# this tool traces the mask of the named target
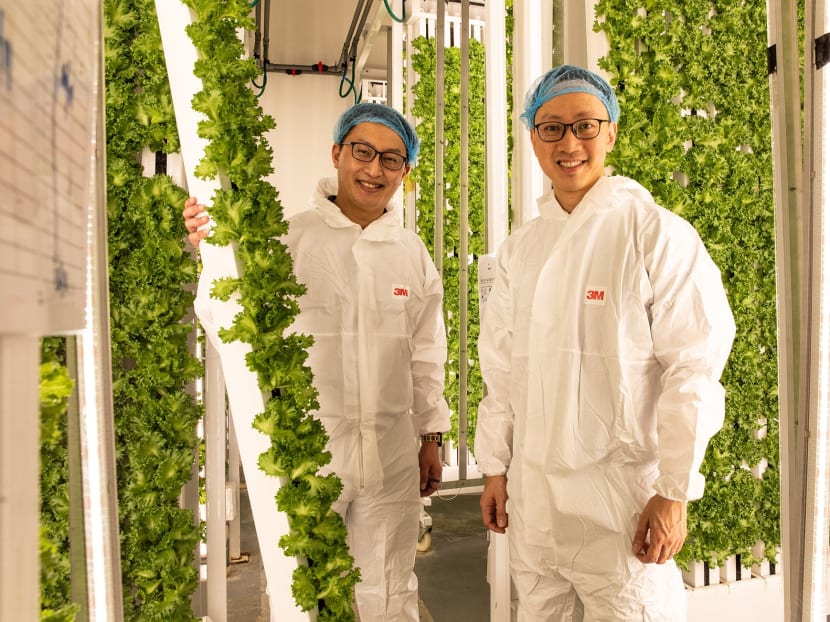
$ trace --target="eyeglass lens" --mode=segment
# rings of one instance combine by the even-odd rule
[[[379,154],[380,160],[382,166],[390,170],[399,170],[405,163],[405,158],[400,154],[393,152],[379,152],[374,148],[367,144],[356,142],[348,143],[351,147],[353,157],[359,161],[370,162]]]
[[[539,136],[543,141],[552,142],[561,140],[564,136],[567,129],[570,128],[574,135],[579,139],[591,139],[596,137],[599,133],[601,126],[604,121],[599,119],[582,119],[569,124],[557,122],[543,122],[536,125],[536,129]]]

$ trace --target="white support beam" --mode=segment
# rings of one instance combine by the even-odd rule
[[[388,64],[387,75],[387,104],[403,114],[404,110],[404,87],[403,83],[404,73],[403,59],[404,44],[403,40],[404,28],[402,24],[394,22],[387,31],[387,60]]]
[[[782,555],[785,572],[785,609],[788,621],[801,621],[802,595],[803,524],[804,464],[801,456],[804,446],[804,429],[798,423],[807,385],[804,373],[808,319],[803,289],[802,276],[806,268],[807,228],[804,221],[801,134],[801,91],[799,81],[798,26],[795,0],[770,0],[767,5],[768,27],[768,45],[773,52],[774,70],[770,74],[776,242],[776,272],[778,328],[781,490]]]
[[[583,67],[601,75],[605,75],[598,65],[599,59],[607,55],[609,51],[609,45],[606,35],[601,32],[594,32],[593,25],[596,18],[595,13],[595,0],[570,0],[562,3],[563,23],[560,27],[562,32],[563,54],[563,62]]]
[[[226,396],[225,385],[219,353],[211,340],[206,343],[205,370],[205,416],[204,421],[205,443],[206,532],[207,550],[207,614],[213,622],[228,622],[227,596],[226,509]]]
[[[207,335],[219,353],[236,432],[268,588],[272,622],[308,622],[316,614],[302,612],[297,606],[291,593],[292,574],[298,563],[296,558],[285,556],[277,544],[281,536],[288,532],[287,518],[277,510],[275,500],[280,482],[258,470],[258,456],[269,448],[270,440],[251,426],[254,416],[264,410],[265,398],[260,389],[255,374],[246,366],[245,357],[251,346],[240,342],[224,343],[217,338],[218,327],[230,327],[240,306],[234,299],[226,303],[208,297],[211,284],[217,278],[239,276],[239,268],[232,246],[218,247],[204,241],[200,246],[203,268],[199,284],[201,305],[197,312]],[[193,68],[198,53],[184,30],[193,20],[189,9],[178,0],[155,0],[157,10],[186,172],[189,193],[207,204],[220,185],[218,180],[197,179],[193,173],[204,152],[207,143],[197,135],[197,124],[203,117],[191,109],[191,98],[202,89],[201,81],[193,75]]]
[[[505,0],[488,0],[486,7],[485,50],[486,160],[486,253],[495,253],[507,236],[509,216],[508,209],[507,104],[506,77],[506,39]]]
[[[404,50],[403,31],[403,24],[394,21],[386,31],[387,43],[387,84],[386,93],[387,99],[386,104],[405,115],[404,106],[404,75],[403,54]],[[407,184],[401,184],[396,196],[399,203],[405,205],[407,198]],[[401,226],[405,224],[405,217],[404,210],[400,210]],[[400,0],[396,3],[390,3],[390,5],[400,4]]]
[[[513,226],[517,227],[538,215],[536,199],[550,190],[550,181],[546,180],[535,158],[528,130],[523,125],[519,117],[523,110],[525,94],[535,79],[551,67],[552,15],[552,0],[515,0],[514,4],[513,113],[513,217]]]
[[[385,25],[389,19],[384,4],[383,0],[372,0],[372,5],[368,12],[365,26],[359,37],[355,63],[355,81],[357,85],[361,79],[371,77],[368,74],[364,76],[368,59],[377,37],[381,30],[381,27]]]
[[[226,506],[226,512],[229,521],[228,528],[228,553],[231,561],[240,560],[242,555],[241,546],[241,522],[240,499],[241,480],[240,473],[240,456],[238,442],[231,418],[228,423],[228,472],[227,485],[230,492],[231,513]]]
[[[414,103],[414,89],[415,83],[418,78],[413,66],[412,59],[414,52],[412,41],[417,36],[416,32],[417,24],[410,17],[405,24],[406,33],[405,39],[406,75],[405,82],[404,115],[415,128],[416,121],[412,112]],[[417,194],[414,184],[408,178],[403,185],[405,194],[404,213],[404,224],[407,229],[415,231],[417,227]]]
[[[108,235],[107,231],[105,115],[103,11],[99,10],[96,15],[98,68],[95,77],[92,137],[92,166],[87,217],[85,314],[85,325],[77,340],[78,400],[80,454],[84,539],[86,551],[86,582],[88,590],[88,622],[122,622],[123,615],[116,463],[110,328]]]
[[[39,619],[39,504],[39,340],[36,336],[0,335],[0,551],[2,558],[0,565],[0,620],[31,622]]]
[[[809,288],[810,319],[809,360],[805,370],[809,384],[804,466],[805,477],[803,493],[804,523],[803,575],[801,620],[808,622],[825,622],[828,618],[827,580],[830,557],[827,538],[830,531],[830,405],[830,247],[830,161],[826,155],[830,144],[830,119],[827,114],[830,103],[830,65],[826,64],[826,49],[818,53],[819,38],[830,33],[830,20],[828,0],[817,0],[805,3],[804,48],[804,179],[809,181],[805,186],[805,209],[809,215],[811,237],[810,241]]]

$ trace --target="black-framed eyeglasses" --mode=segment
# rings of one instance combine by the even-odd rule
[[[586,140],[595,138],[599,135],[602,124],[611,122],[606,119],[597,119],[589,118],[578,120],[572,123],[565,123],[550,121],[544,121],[535,125],[534,128],[540,140],[547,142],[556,142],[562,140],[565,135],[566,129],[570,128],[574,135],[577,139]]]
[[[363,162],[372,162],[379,155],[381,165],[385,168],[392,171],[400,170],[406,162],[406,157],[399,153],[390,151],[384,152],[380,152],[371,146],[367,144],[359,142],[353,142],[349,143],[341,143],[341,147],[350,146],[352,155],[356,160]]]

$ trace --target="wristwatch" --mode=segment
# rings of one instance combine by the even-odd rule
[[[442,432],[437,432],[435,433],[429,433],[421,435],[421,442],[435,442],[440,448],[442,445]]]

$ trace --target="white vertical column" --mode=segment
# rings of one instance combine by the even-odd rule
[[[434,182],[434,233],[433,258],[437,271],[443,277],[443,228],[445,201],[444,190],[444,119],[445,113],[444,90],[438,87],[435,91],[435,118],[434,147],[435,151]],[[445,43],[447,38],[446,33],[445,16],[446,8],[443,1],[439,0],[437,4],[436,27],[436,64],[435,79],[437,85],[444,85],[445,76]]]
[[[582,0],[574,1],[570,0],[562,3],[563,24],[559,25],[562,33],[563,55],[563,63],[584,67],[601,75],[605,72],[600,70],[598,62],[600,58],[608,54],[609,46],[606,34],[599,32],[594,32],[593,25],[596,18],[594,6],[596,0]]]
[[[827,590],[828,560],[828,535],[830,531],[830,383],[830,161],[827,154],[830,143],[830,79],[825,47],[818,53],[822,44],[820,38],[830,33],[830,17],[828,13],[828,0],[818,0],[805,5],[804,102],[805,179],[809,180],[805,197],[812,227],[810,301],[811,318],[809,328],[811,334],[808,370],[810,387],[807,393],[810,397],[805,471],[804,506],[805,525],[804,534],[803,605],[802,619],[809,622],[826,622],[828,613]]]
[[[212,622],[227,622],[226,498],[225,494],[226,472],[226,401],[225,384],[219,354],[213,344],[208,340],[205,363],[205,432],[206,452],[205,463],[207,566],[207,614]]]
[[[403,106],[403,78],[404,74],[403,61],[403,51],[404,47],[403,38],[403,24],[393,21],[387,32],[387,41],[388,45],[387,56],[388,60],[387,71],[387,104],[400,112],[404,113]]]
[[[31,622],[40,619],[39,565],[39,339],[33,336],[0,335],[0,552],[2,559],[0,566],[0,620]]]
[[[406,23],[405,45],[406,71],[404,104],[405,108],[404,115],[415,128],[415,120],[412,112],[414,101],[414,86],[417,76],[412,64],[412,58],[414,51],[412,41],[416,34],[416,29],[423,20],[408,19]],[[404,223],[407,229],[415,231],[417,227],[417,193],[414,185],[408,181],[403,184],[405,191]]]
[[[490,587],[490,622],[510,622],[512,601],[510,571],[510,559],[507,535],[489,531],[487,576]]]
[[[459,336],[459,377],[458,448],[459,480],[463,481],[467,479],[468,446],[468,401],[467,397],[468,367],[468,296],[469,278],[468,251],[469,241],[469,72],[470,67],[469,48],[469,0],[461,0],[462,9],[461,24],[461,74],[460,97],[460,173],[459,188],[460,192],[459,217]]]
[[[552,6],[550,0],[515,0],[514,5],[514,23],[513,128],[513,222],[514,228],[537,216],[536,199],[550,190],[550,184],[539,167],[533,152],[529,133],[522,123],[519,117],[523,110],[525,94],[535,79],[551,66],[551,48]]]
[[[241,559],[241,524],[240,491],[241,482],[240,471],[241,466],[238,442],[232,421],[229,417],[228,426],[228,466],[227,487],[230,491],[233,514],[228,521],[228,553],[231,561]]]
[[[487,578],[490,589],[490,622],[510,622],[512,601],[510,573],[510,556],[507,535],[488,531],[488,551]],[[496,262],[493,254],[480,257],[478,266],[480,313],[482,319],[486,311],[487,300],[494,284],[496,272]]]
[[[99,10],[96,17],[98,70],[95,76],[91,175],[87,225],[85,325],[77,341],[78,387],[80,423],[79,427],[84,513],[84,524],[89,595],[89,622],[121,622],[123,616],[117,483],[115,460],[115,435],[112,382],[108,269],[109,264],[107,235],[104,110],[103,13]]]
[[[769,0],[767,5],[768,39],[774,65],[770,77],[776,242],[776,271],[779,374],[782,552],[785,587],[785,611],[792,621],[801,619],[802,597],[803,521],[804,467],[799,455],[803,450],[804,430],[799,413],[803,407],[807,385],[804,373],[806,366],[804,347],[808,322],[804,276],[806,272],[805,254],[808,247],[804,218],[801,137],[801,90],[799,82],[798,26],[795,0]]]
[[[505,0],[488,0],[486,7],[485,49],[486,160],[486,253],[495,253],[507,236],[509,215],[508,208],[507,108],[506,73],[506,49]]]
[[[392,20],[392,24],[387,30],[387,83],[386,96],[388,105],[405,115],[404,106],[403,79],[404,75],[403,60],[403,27],[401,23]],[[407,196],[406,183],[401,185],[397,193],[398,202],[404,206]],[[402,9],[395,7],[401,2],[390,2],[390,6],[397,9],[395,15],[401,15]],[[405,217],[401,209],[401,223],[403,226]]]

